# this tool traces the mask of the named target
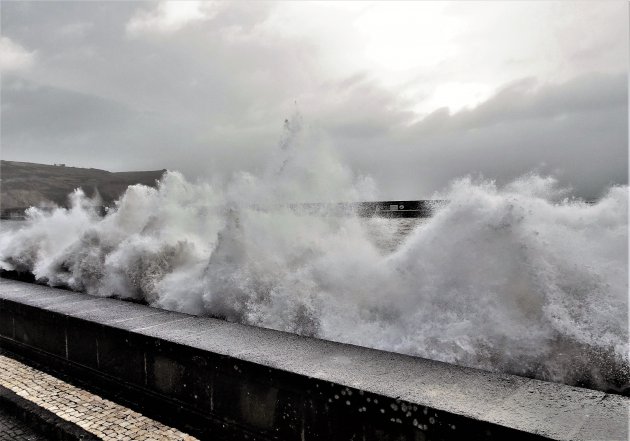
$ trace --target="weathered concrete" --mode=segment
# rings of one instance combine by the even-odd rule
[[[349,203],[301,203],[289,204],[290,207],[300,212],[311,214],[326,214],[345,215],[352,213],[364,217],[371,217],[376,216],[394,218],[419,218],[430,217],[438,207],[446,203],[446,201],[440,200],[409,200],[401,201],[392,201],[359,202]]]
[[[41,441],[100,441],[98,437],[91,434],[80,427],[60,417],[56,414],[18,395],[13,391],[0,385],[0,441],[14,441],[18,440]]]
[[[233,439],[339,440],[362,439],[422,440],[429,439],[490,439],[627,440],[630,398],[514,376],[490,373],[418,358],[309,338],[216,320],[157,310],[146,306],[89,296],[15,281],[0,280],[0,346],[110,391],[115,386],[119,400],[133,401],[150,411],[171,419],[170,423],[200,436]]]
[[[312,214],[321,214],[323,213],[341,215],[345,215],[349,213],[354,213],[363,217],[371,217],[375,216],[397,218],[406,218],[429,217],[433,214],[435,208],[446,202],[442,200],[405,200],[403,201],[385,201],[363,202],[341,203],[294,203],[288,204],[291,208],[301,212]],[[9,220],[22,220],[26,219],[26,210],[30,207],[14,207],[6,209],[0,209],[0,219]],[[91,208],[96,211],[100,216],[105,216],[110,207],[102,206],[95,206]],[[40,210],[47,211],[53,210],[48,208],[40,208]]]
[[[14,408],[14,413],[21,416],[33,426],[57,440],[78,441],[108,441],[131,440],[160,441],[198,441],[194,437],[142,415],[132,410],[96,395],[22,363],[0,353],[0,407]]]

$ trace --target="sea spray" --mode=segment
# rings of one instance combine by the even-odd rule
[[[214,317],[486,369],[507,372],[619,392],[630,384],[630,365],[628,357],[628,188],[614,186],[594,204],[568,197],[552,178],[529,175],[502,187],[488,180],[458,179],[436,198],[450,200],[433,217],[419,224],[395,250],[379,246],[375,237],[392,236],[396,228],[391,221],[321,213],[304,213],[289,203],[373,200],[375,193],[370,179],[353,176],[324,144],[312,149],[302,133],[289,123],[281,147],[260,174],[237,173],[227,185],[188,182],[181,174],[169,171],[155,188],[132,185],[104,218],[93,210],[94,203],[78,190],[71,197],[71,208],[58,208],[49,213],[32,208],[23,229],[0,234],[0,268],[31,272],[38,280],[99,296],[114,296],[142,301],[156,307]]]

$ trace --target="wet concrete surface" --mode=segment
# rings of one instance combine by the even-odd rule
[[[217,320],[158,310],[142,305],[94,297],[0,278],[0,313],[17,321],[12,328],[2,327],[0,334],[21,344],[34,344],[56,356],[95,369],[122,380],[190,405],[195,411],[206,412],[213,418],[263,433],[265,439],[325,439],[328,433],[340,434],[336,439],[349,439],[357,434],[378,439],[381,433],[400,435],[399,439],[457,439],[457,431],[463,429],[481,434],[487,439],[509,436],[516,439],[605,440],[627,440],[630,399],[597,391],[544,382],[506,374],[497,374],[414,357],[332,342]],[[64,333],[56,336],[53,323],[46,327],[46,320],[62,321]],[[340,428],[355,424],[360,430],[341,435]],[[37,326],[45,327],[45,336],[38,334]]]

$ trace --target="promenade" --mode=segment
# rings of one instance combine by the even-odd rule
[[[17,361],[4,355],[0,355],[0,386],[7,389],[36,406],[49,412],[68,423],[77,426],[98,439],[109,441],[117,440],[176,441],[192,441],[197,439],[145,416],[139,413],[112,402]],[[38,433],[15,417],[3,411],[0,406],[0,441],[26,440],[41,441],[50,439]]]

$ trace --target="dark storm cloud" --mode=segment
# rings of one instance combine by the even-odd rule
[[[313,98],[300,101],[306,109],[314,108],[318,119],[312,123],[319,125],[325,125],[331,136],[341,139],[361,139],[385,136],[390,136],[392,132],[399,130],[414,118],[414,113],[408,110],[409,103],[384,89],[368,76],[364,74],[359,74],[335,83],[325,83],[319,86],[318,91]]]
[[[388,86],[369,65],[342,67],[344,58],[353,56],[338,26],[347,27],[346,20],[330,21],[330,35],[310,34],[310,27],[298,36],[289,15],[273,15],[280,6],[273,3],[221,3],[216,9],[193,11],[189,22],[160,22],[160,8],[153,2],[7,2],[2,4],[2,32],[12,45],[25,53],[23,67],[2,75],[2,158],[40,162],[58,162],[117,170],[163,168],[178,169],[189,175],[206,177],[241,170],[255,170],[277,146],[284,119],[298,109],[304,116],[306,125],[335,147],[355,172],[374,176],[384,198],[416,198],[429,196],[459,175],[480,173],[503,182],[533,170],[552,172],[586,198],[596,196],[610,183],[627,183],[627,82],[616,58],[602,53],[603,43],[613,46],[616,30],[603,38],[579,39],[589,18],[580,14],[563,31],[561,42],[569,60],[579,59],[572,70],[551,78],[530,70],[531,60],[518,64],[520,74],[509,81],[492,79],[492,94],[472,109],[453,112],[444,107],[420,116],[414,109],[443,83],[467,77],[464,67],[451,59],[425,68],[414,77],[419,89],[412,94],[398,86]],[[494,46],[508,46],[508,41],[485,42],[483,26],[470,38],[458,37],[457,44],[474,43],[475,51],[464,50],[458,57],[478,68],[475,82],[509,62],[490,67],[484,59]],[[338,51],[332,68],[323,61],[334,51]]]
[[[284,48],[265,42],[250,41],[251,26],[264,18],[268,5],[247,8],[235,4],[214,17],[211,26],[189,29],[172,36],[149,35],[129,36],[124,27],[137,10],[154,8],[156,3],[77,3],[16,3],[3,5],[3,33],[38,54],[36,66],[28,71],[3,76],[3,157],[46,162],[64,162],[88,166],[121,169],[167,167],[195,175],[207,175],[220,170],[251,169],[266,152],[253,151],[258,143],[271,147],[279,136],[283,120],[290,112],[295,93],[287,98],[286,93],[298,91],[299,72],[292,72],[291,63],[278,63]],[[252,162],[238,163],[242,156],[234,153],[251,151]],[[287,100],[286,109],[277,109],[278,100]],[[293,47],[290,52],[300,54],[299,48]],[[277,84],[268,88],[269,79]],[[19,90],[18,84],[28,85]]]
[[[77,92],[68,91],[53,87],[38,85],[22,80],[8,78],[2,84],[2,110],[4,114],[2,123],[6,125],[4,136],[13,136],[18,132],[35,136],[55,138],[59,135],[74,133],[79,134],[91,130],[96,126],[105,131],[110,131],[120,127],[135,116],[123,105],[97,97]]]
[[[410,198],[420,194],[426,196],[445,185],[454,177],[470,174],[479,174],[504,182],[531,171],[555,174],[563,185],[572,186],[576,194],[590,199],[598,196],[610,185],[627,183],[628,167],[628,133],[627,82],[624,75],[588,74],[560,84],[537,86],[530,78],[506,86],[494,96],[474,109],[461,111],[452,115],[445,109],[440,109],[419,122],[399,131],[395,141],[366,139],[349,150],[348,156],[357,156],[360,150],[368,150],[364,156],[371,159],[362,164],[388,188],[391,195],[396,194]],[[414,176],[415,188],[406,187],[409,176]],[[380,143],[390,142],[388,148],[382,149]]]
[[[431,132],[436,129],[469,129],[525,119],[546,119],[571,114],[618,108],[622,112],[627,106],[627,77],[621,74],[612,76],[593,73],[578,77],[561,84],[549,84],[538,87],[535,79],[528,78],[517,81],[502,88],[490,99],[473,109],[461,111],[452,116],[444,109],[439,109],[416,126],[419,131]]]
[[[37,67],[27,74],[33,81],[113,99],[142,110],[149,109],[167,114],[172,118],[232,118],[257,97],[267,98],[267,88],[258,87],[258,94],[247,94],[266,76],[277,75],[278,80],[284,80],[283,87],[289,87],[298,75],[291,71],[291,65],[277,65],[284,48],[262,42],[231,40],[223,35],[230,30],[236,35],[247,35],[248,29],[245,25],[249,20],[259,21],[264,18],[265,8],[249,8],[244,13],[242,7],[235,5],[212,19],[208,26],[189,28],[172,35],[128,35],[125,25],[138,9],[148,9],[155,7],[155,3],[130,2],[64,3],[43,3],[9,4],[3,7],[3,33],[38,52]],[[68,38],[68,30],[82,29],[80,38]],[[232,30],[235,13],[246,23]]]

